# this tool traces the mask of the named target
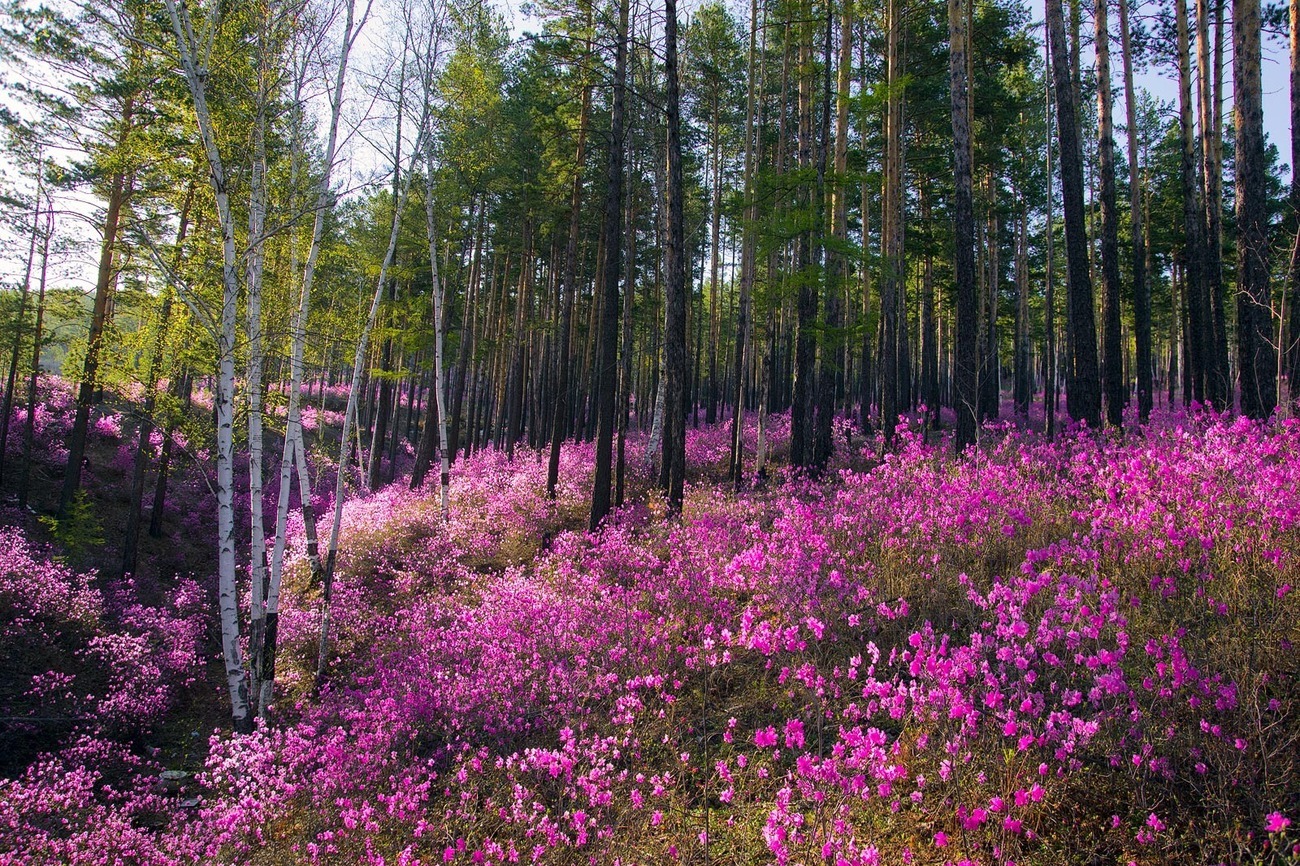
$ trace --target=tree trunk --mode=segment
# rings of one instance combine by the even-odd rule
[[[685,241],[683,207],[684,192],[682,158],[680,100],[677,42],[678,29],[676,0],[665,0],[665,44],[667,164],[666,205],[668,216],[667,242],[665,246],[666,289],[664,346],[665,358],[665,422],[663,466],[666,474],[669,513],[678,515],[682,509],[685,468],[685,418],[686,330]]]
[[[1196,144],[1193,123],[1189,39],[1186,0],[1175,0],[1176,32],[1179,74],[1179,104],[1182,147],[1180,174],[1182,182],[1184,227],[1184,295],[1187,315],[1188,343],[1185,358],[1189,365],[1191,400],[1204,401],[1210,342],[1207,338],[1209,309],[1203,266],[1204,257],[1203,216],[1198,179]]]
[[[1058,140],[1062,181],[1068,276],[1067,304],[1070,355],[1067,373],[1067,408],[1072,418],[1096,429],[1100,424],[1100,397],[1091,276],[1089,266],[1083,195],[1082,155],[1074,90],[1069,73],[1069,56],[1065,42],[1064,25],[1060,0],[1047,0],[1046,11],[1057,104]]]
[[[1203,251],[1203,276],[1208,305],[1206,314],[1205,357],[1206,397],[1216,409],[1223,411],[1231,402],[1231,385],[1229,372],[1221,239],[1222,182],[1221,129],[1215,115],[1219,111],[1221,82],[1217,74],[1212,78],[1213,67],[1210,54],[1209,22],[1210,16],[1207,0],[1197,0],[1197,65],[1201,142],[1201,193],[1204,210],[1202,231]],[[1222,12],[1221,0],[1216,0],[1215,8],[1221,22]]]
[[[1128,0],[1118,0],[1126,107],[1130,195],[1131,234],[1133,239],[1132,282],[1136,352],[1136,371],[1139,424],[1147,424],[1153,405],[1153,375],[1151,302],[1146,261],[1147,253],[1145,238],[1137,145],[1138,120],[1136,106]]]
[[[313,583],[323,580],[323,569],[320,561],[312,500],[312,488],[307,467],[301,422],[301,389],[304,376],[304,358],[310,297],[322,242],[326,214],[333,199],[331,183],[346,74],[351,49],[361,28],[355,25],[355,2],[348,0],[345,9],[345,21],[330,101],[330,116],[322,174],[315,188],[312,238],[304,268],[298,307],[291,319],[290,375],[285,435],[281,455],[275,536],[273,541],[261,655],[261,690],[258,696],[258,714],[264,716],[273,698],[278,632],[278,605],[286,540],[291,474],[296,465],[307,541],[307,550]],[[291,169],[296,174],[299,164],[296,153]],[[303,84],[301,78],[295,83],[300,94]]]
[[[954,150],[953,165],[955,186],[953,204],[954,246],[954,266],[957,296],[955,369],[956,375],[956,420],[955,443],[958,454],[976,443],[976,430],[978,349],[978,305],[975,266],[972,159],[971,112],[967,66],[968,41],[963,0],[948,0],[950,46],[950,92]]]
[[[26,258],[24,275],[20,292],[20,299],[15,324],[11,357],[7,375],[3,400],[0,404],[0,481],[3,477],[4,463],[22,345],[23,327],[30,291],[31,276],[35,260],[42,213],[41,200],[44,191],[41,165],[38,160],[37,173],[37,189],[33,201],[32,223],[28,254]]]
[[[1293,241],[1289,272],[1290,311],[1289,322],[1289,341],[1287,345],[1289,396],[1294,408],[1300,411],[1300,172],[1293,168],[1300,165],[1300,0],[1290,0],[1289,8],[1290,22],[1290,100],[1291,122],[1291,165],[1293,166],[1290,195],[1297,240]]]
[[[68,460],[60,498],[59,515],[66,515],[74,497],[80,489],[90,410],[98,380],[99,360],[110,301],[117,274],[114,264],[122,210],[132,193],[133,179],[120,167],[110,179],[91,321],[87,339],[81,379],[78,390],[73,426],[68,439]],[[134,100],[129,96],[125,103],[117,145],[118,150],[124,153],[133,122]]]
[[[814,429],[814,372],[816,349],[814,330],[817,304],[813,268],[811,215],[813,194],[805,176],[799,181],[797,193],[798,208],[804,226],[797,236],[795,271],[797,299],[796,304],[797,325],[793,398],[791,414],[791,464],[796,467],[809,467],[812,461],[812,441]],[[796,29],[798,44],[798,76],[797,121],[798,129],[797,162],[802,175],[812,167],[813,138],[812,93],[815,79],[811,45],[812,12],[809,3],[803,3],[803,19]]]
[[[1095,6],[1098,109],[1099,181],[1101,205],[1101,255],[1103,290],[1103,365],[1102,372],[1107,424],[1122,428],[1123,412],[1127,397],[1122,364],[1120,280],[1118,237],[1118,214],[1115,184],[1115,160],[1113,130],[1113,94],[1111,89],[1107,0],[1097,0]]]
[[[387,249],[383,258],[368,312],[355,353],[349,394],[343,420],[336,478],[331,529],[324,568],[322,600],[322,615],[316,677],[318,685],[323,679],[328,656],[329,624],[333,580],[336,562],[347,474],[349,469],[350,437],[357,412],[358,397],[371,333],[373,329],[388,278],[388,271],[394,259],[400,230],[400,217],[404,209],[414,173],[412,165],[397,188]],[[427,116],[420,120],[411,163],[419,156],[427,130]],[[399,162],[394,164],[394,172],[400,175],[404,166]],[[405,68],[398,89],[404,87]]]
[[[622,246],[620,239],[624,174],[624,107],[627,59],[629,0],[620,0],[611,113],[611,130],[607,170],[607,185],[603,219],[604,249],[603,286],[597,384],[595,396],[598,411],[595,465],[589,531],[595,531],[610,511],[613,439],[616,416],[618,318]]]
[[[39,277],[30,372],[27,395],[27,408],[23,438],[23,465],[18,484],[18,507],[20,511],[28,507],[29,484],[33,458],[37,392],[42,344],[49,251],[54,225],[54,212],[47,197],[47,207],[45,211],[45,229],[42,237],[41,268]]]
[[[122,576],[134,574],[136,569],[140,522],[150,439],[154,429],[154,413],[158,381],[161,375],[173,301],[173,291],[168,285],[164,290],[145,383],[145,396],[138,433],[134,460],[130,498],[125,529],[121,571]],[[196,185],[191,181],[181,210],[177,235],[175,259],[179,264],[180,252],[188,231],[189,213]]]
[[[216,420],[218,541],[218,592],[224,662],[235,730],[240,733],[251,732],[254,723],[240,638],[234,535],[233,442],[236,326],[239,284],[234,221],[230,206],[226,171],[218,147],[206,96],[206,70],[200,70],[196,58],[197,46],[187,10],[172,0],[165,0],[184,70],[195,108],[217,208],[222,238],[222,300],[219,324],[216,334],[218,371],[214,402]],[[101,256],[101,283],[106,282],[104,268],[111,270],[111,252],[106,237],[105,254]],[[83,392],[89,390],[89,382],[82,381]]]
[[[1233,0],[1235,165],[1236,207],[1238,229],[1237,304],[1239,357],[1242,413],[1253,419],[1268,419],[1276,405],[1276,364],[1271,341],[1271,313],[1268,258],[1267,175],[1263,133],[1261,64],[1261,24],[1259,0]]]
[[[828,182],[826,178],[831,132],[832,87],[831,82],[834,3],[827,3],[823,56],[823,83],[821,133],[817,164],[815,258],[822,263],[825,276],[823,330],[817,391],[815,432],[811,465],[818,474],[824,470],[833,452],[833,423],[837,382],[842,368],[839,362],[842,281],[845,268],[839,252],[826,250],[825,235]],[[843,92],[841,109],[837,104],[836,127],[836,167],[838,172],[841,145],[846,147],[847,107],[848,86],[846,56],[851,57],[851,27],[842,29],[839,51],[840,65],[837,88]],[[836,209],[843,206],[843,196],[837,176],[832,205],[832,235],[837,238],[847,232],[838,228]],[[847,167],[847,153],[843,159]]]
[[[756,171],[761,155],[757,132],[762,128],[761,120],[756,120],[756,113],[761,110],[756,99],[756,90],[759,86],[756,74],[757,35],[759,26],[758,13],[758,0],[751,0],[749,48],[747,62],[744,186],[745,220],[743,226],[739,302],[734,367],[736,386],[733,403],[729,476],[738,491],[742,486],[744,475],[743,437],[744,393],[743,383],[746,365],[750,358],[751,324],[750,309],[756,266],[757,247],[756,224],[758,216],[755,183]]]
[[[444,367],[444,284],[438,269],[437,254],[437,235],[435,221],[433,169],[434,165],[432,141],[426,142],[425,154],[427,187],[425,193],[426,226],[429,249],[435,334],[434,373],[434,411],[428,413],[430,429],[436,418],[437,444],[441,462],[440,471],[440,504],[442,519],[447,522],[450,518],[449,503],[450,457],[448,446],[446,383],[446,373]]]

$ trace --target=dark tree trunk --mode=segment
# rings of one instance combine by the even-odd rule
[[[823,81],[821,135],[817,161],[816,214],[816,256],[825,260],[824,338],[822,342],[813,451],[811,465],[818,473],[824,469],[833,451],[832,435],[836,388],[840,367],[837,361],[841,312],[840,298],[843,267],[838,252],[828,252],[824,241],[828,156],[831,132],[831,113],[832,37],[834,25],[834,3],[827,3],[823,52]],[[841,46],[840,62],[851,49],[850,44]],[[843,134],[842,128],[836,143],[838,164],[838,150]],[[842,85],[847,88],[846,75]]]
[[[1118,213],[1115,183],[1115,148],[1113,134],[1113,95],[1111,90],[1107,0],[1097,0],[1095,7],[1098,104],[1099,180],[1101,204],[1101,255],[1103,290],[1103,384],[1107,421],[1111,426],[1122,427],[1124,409],[1127,399],[1122,360],[1120,281],[1118,237]]]
[[[959,453],[976,443],[977,375],[978,361],[977,338],[979,328],[975,260],[972,160],[971,112],[967,64],[968,44],[963,0],[948,0],[950,43],[950,91],[954,150],[953,165],[955,186],[953,204],[954,246],[954,265],[957,295],[955,368],[956,390],[956,418],[955,445]]]
[[[1234,61],[1234,93],[1236,210],[1238,227],[1237,305],[1239,357],[1242,413],[1253,419],[1268,419],[1276,405],[1276,359],[1271,340],[1271,315],[1268,260],[1267,181],[1263,131],[1261,64],[1261,24],[1259,0],[1233,0]]]
[[[1290,22],[1290,88],[1292,181],[1290,194],[1296,235],[1292,245],[1289,273],[1289,320],[1287,349],[1289,394],[1293,406],[1300,410],[1300,173],[1295,167],[1300,166],[1300,0],[1290,0],[1289,8]]]
[[[685,389],[686,357],[685,239],[683,209],[683,180],[677,35],[678,29],[676,0],[665,0],[665,43],[667,163],[666,206],[668,217],[667,243],[665,247],[666,292],[664,342],[665,364],[665,424],[663,440],[663,462],[667,483],[669,513],[680,514],[683,500],[685,467]]]
[[[59,515],[66,515],[74,497],[80,489],[90,410],[98,382],[99,359],[112,291],[117,277],[114,261],[122,211],[132,193],[133,179],[120,168],[110,180],[90,328],[87,339],[81,379],[78,390],[73,426],[68,441],[68,460],[60,498]],[[133,100],[128,98],[125,105],[118,142],[119,147],[123,149],[132,126]]]
[[[1175,5],[1179,78],[1179,103],[1182,146],[1180,175],[1182,182],[1184,227],[1184,275],[1183,286],[1187,321],[1186,360],[1191,400],[1204,401],[1209,349],[1209,306],[1203,270],[1204,232],[1192,109],[1189,37],[1186,0],[1175,0]]]
[[[1136,352],[1136,371],[1139,424],[1147,424],[1153,405],[1153,375],[1151,301],[1146,258],[1147,254],[1138,163],[1137,136],[1138,123],[1133,72],[1133,56],[1128,11],[1128,0],[1118,0],[1128,132],[1131,232],[1133,237],[1132,282]]]
[[[1096,429],[1100,424],[1100,400],[1092,285],[1089,267],[1083,196],[1082,154],[1079,136],[1075,95],[1069,72],[1069,55],[1065,41],[1063,15],[1060,0],[1047,0],[1046,13],[1056,94],[1059,151],[1062,182],[1068,277],[1068,303],[1069,359],[1066,390],[1067,408],[1072,418]]]
[[[624,95],[626,79],[629,0],[620,0],[611,117],[611,127],[603,224],[604,243],[603,292],[601,315],[600,351],[594,398],[598,409],[595,466],[589,531],[596,530],[610,510],[614,427],[616,422],[618,320],[622,246],[620,238],[624,173]]]
[[[1207,0],[1197,0],[1197,71],[1200,108],[1201,136],[1201,191],[1203,208],[1203,276],[1208,305],[1206,316],[1205,357],[1206,397],[1216,409],[1223,411],[1231,401],[1231,387],[1227,345],[1225,292],[1222,269],[1221,228],[1222,188],[1221,127],[1216,116],[1220,101],[1217,91],[1222,87],[1219,72],[1212,64],[1209,31],[1210,10]],[[1222,18],[1222,0],[1216,0],[1215,10],[1221,24]]]
[[[570,201],[569,228],[560,290],[562,294],[559,313],[559,332],[557,337],[554,362],[556,385],[556,402],[554,410],[548,459],[547,492],[548,498],[555,499],[558,478],[560,450],[568,428],[570,409],[570,364],[569,349],[572,338],[572,317],[576,284],[582,181],[591,97],[590,87],[584,87],[581,101],[575,170]]]

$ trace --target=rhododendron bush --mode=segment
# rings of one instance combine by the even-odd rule
[[[155,768],[111,728],[165,713],[167,696],[145,686],[186,678],[192,645],[159,644],[152,611],[123,612],[110,632],[92,582],[43,560],[12,533],[0,596],[25,647],[56,645],[119,678],[90,711],[102,719],[0,786],[0,862],[461,863],[819,863],[1298,862],[1300,802],[1300,600],[1300,426],[1175,416],[1122,439],[1072,435],[1049,442],[1004,428],[966,460],[904,428],[892,453],[861,441],[824,480],[780,475],[740,495],[715,480],[727,433],[702,430],[687,444],[694,478],[681,521],[667,522],[646,478],[633,478],[634,501],[598,534],[582,533],[591,446],[565,448],[558,499],[546,500],[544,460],[486,450],[453,467],[451,523],[440,520],[436,487],[411,493],[401,484],[345,504],[327,682],[313,690],[321,590],[310,582],[298,525],[282,603],[281,697],[268,722],[249,737],[214,733],[194,784],[182,794],[159,790]],[[51,702],[68,690],[55,673],[35,672],[29,689]]]

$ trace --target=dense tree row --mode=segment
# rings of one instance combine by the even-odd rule
[[[32,402],[41,361],[50,242],[94,228],[99,240],[92,303],[62,369],[80,385],[59,511],[76,502],[91,409],[105,391],[142,387],[125,572],[132,571],[147,478],[155,478],[154,529],[165,497],[171,436],[155,458],[148,439],[183,422],[197,385],[210,391],[226,664],[239,726],[270,701],[284,537],[292,483],[311,489],[303,403],[341,409],[334,508],[324,555],[311,551],[328,603],[342,501],[351,483],[372,489],[394,480],[400,454],[410,448],[418,487],[439,457],[444,504],[451,460],[482,448],[547,450],[553,495],[565,441],[596,441],[591,528],[625,499],[627,463],[645,454],[675,511],[682,507],[686,425],[731,423],[734,483],[765,473],[767,414],[792,413],[791,463],[818,474],[835,450],[837,418],[892,439],[900,415],[923,407],[927,431],[954,420],[958,450],[975,444],[980,422],[1007,413],[1055,432],[1061,391],[1070,419],[1120,429],[1131,401],[1142,424],[1158,402],[1197,401],[1267,419],[1285,383],[1300,391],[1300,261],[1295,240],[1300,183],[1286,202],[1262,127],[1260,0],[1169,5],[1048,0],[1043,33],[1019,0],[855,3],[850,0],[753,0],[745,10],[709,2],[681,21],[675,4],[557,0],[539,9],[540,32],[514,42],[503,20],[482,4],[280,0],[241,4],[87,2],[68,15],[15,1],[5,10],[3,59],[11,73],[4,116],[11,163],[23,173],[5,202],[26,263],[5,294],[7,374],[0,439],[8,440],[11,406]],[[236,561],[251,562],[251,662],[240,657]],[[1134,87],[1135,70],[1154,65],[1179,82],[1176,111]],[[235,463],[246,450],[249,527],[235,529]],[[265,466],[279,469],[277,514],[262,513]],[[1293,119],[1297,108],[1297,12],[1290,7]],[[743,452],[740,420],[758,416],[758,453]],[[1232,115],[1225,123],[1225,54],[1233,60]],[[89,218],[70,203],[87,195],[99,204]]]

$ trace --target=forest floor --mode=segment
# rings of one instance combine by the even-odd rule
[[[894,450],[841,429],[833,470],[813,481],[783,467],[789,418],[773,418],[774,472],[765,485],[738,493],[722,480],[729,440],[727,424],[690,432],[688,501],[680,520],[667,520],[633,441],[629,447],[629,503],[598,535],[584,532],[593,448],[565,447],[557,499],[547,500],[541,456],[482,451],[453,468],[451,521],[440,519],[436,486],[412,492],[401,482],[346,502],[327,684],[313,689],[321,598],[305,567],[300,519],[293,523],[281,625],[280,696],[267,725],[245,738],[228,734],[216,661],[213,579],[203,557],[212,511],[202,479],[181,473],[166,536],[134,582],[119,580],[102,550],[98,568],[46,545],[30,516],[6,512],[0,545],[0,606],[6,626],[0,700],[11,759],[0,782],[0,863],[908,863],[1300,863],[1300,662],[1300,422],[1266,425],[1167,411],[1142,434],[1042,438],[1007,424],[988,431],[976,455],[955,461],[945,440],[904,426]],[[95,514],[107,539],[126,475],[93,472]],[[99,425],[91,469],[122,462],[109,423]]]

